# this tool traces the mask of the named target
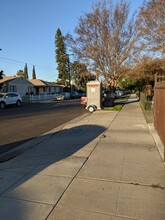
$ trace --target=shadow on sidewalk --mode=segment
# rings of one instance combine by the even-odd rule
[[[37,138],[41,138],[40,143],[28,150],[14,158],[5,162],[0,163],[1,183],[1,188],[0,193],[3,197],[3,203],[0,202],[1,206],[0,211],[5,209],[6,204],[10,209],[11,207],[10,213],[16,213],[16,219],[23,219],[27,212],[28,207],[26,207],[28,203],[24,203],[23,201],[37,201],[38,204],[45,202],[43,200],[42,193],[46,193],[44,189],[49,191],[49,187],[57,188],[60,187],[60,181],[57,185],[57,177],[61,181],[63,181],[59,178],[62,178],[64,182],[61,186],[66,185],[63,191],[74,177],[58,177],[58,174],[54,173],[51,175],[36,175],[46,169],[53,164],[53,167],[57,165],[56,163],[67,158],[67,162],[75,164],[78,170],[74,173],[75,176],[87,157],[88,156],[82,157],[78,155],[73,157],[69,157],[82,149],[87,145],[89,146],[88,155],[92,151],[91,147],[94,149],[95,145],[89,144],[105,131],[105,127],[94,125],[81,125],[79,126],[73,127],[61,130],[61,131],[48,134]],[[54,198],[53,196],[53,200],[49,203],[55,205],[59,198]],[[4,220],[8,216],[7,212],[3,211],[2,215]],[[16,199],[13,207],[13,199]],[[42,180],[46,182],[41,183]],[[10,199],[7,199],[9,195]],[[50,196],[51,198],[52,192]]]
[[[132,96],[133,97],[130,96],[129,98],[124,96],[119,98],[115,99],[115,103],[118,104],[129,104],[139,102],[139,98],[136,97],[136,95]]]
[[[135,103],[139,102],[139,99],[133,99],[135,100],[130,100],[125,102],[124,104],[128,104]]]

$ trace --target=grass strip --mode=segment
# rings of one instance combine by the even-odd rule
[[[104,107],[103,110],[108,111],[120,111],[122,108],[124,104],[116,104],[112,107]]]

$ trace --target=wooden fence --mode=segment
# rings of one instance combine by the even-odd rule
[[[164,153],[163,151],[164,159],[165,162],[165,73],[160,73],[162,74],[157,74],[155,80],[154,97],[154,125],[157,132],[161,140],[163,145],[164,145]]]

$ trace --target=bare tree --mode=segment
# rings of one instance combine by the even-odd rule
[[[126,0],[120,0],[114,6],[111,0],[101,1],[93,5],[92,12],[83,14],[85,15],[79,18],[79,23],[75,30],[75,37],[69,36],[71,47],[74,53],[78,55],[80,59],[93,69],[97,76],[102,76],[105,80],[109,86],[115,86],[118,79],[120,75],[121,70],[125,64],[129,62],[139,50],[139,46],[137,42],[139,35],[138,27],[138,23],[136,23],[136,16],[134,13],[131,18],[129,15],[129,5]]]
[[[152,51],[161,52],[164,56],[165,54],[165,0],[151,0],[143,4],[140,12],[139,17],[141,23],[142,31],[142,35],[144,39],[145,41],[146,39],[146,48],[147,48]]]
[[[24,74],[23,70],[18,70],[16,74],[18,76],[24,76]]]

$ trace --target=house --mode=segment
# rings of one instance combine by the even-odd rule
[[[17,92],[22,96],[24,96],[29,93],[33,91],[34,87],[32,83],[24,77],[22,76],[7,76],[3,77],[3,79],[0,79],[0,92]]]
[[[53,82],[48,82],[43,80],[37,79],[31,79],[29,80],[22,76],[6,76],[2,78],[4,79],[0,79],[0,92],[17,92],[22,96],[24,96],[30,94],[38,95],[43,94],[53,94],[58,93],[63,91],[63,85],[59,85]]]
[[[32,79],[28,81],[34,86],[33,93],[34,95],[45,94],[53,94],[58,93],[63,91],[63,87],[64,87],[63,85],[59,85],[53,82],[48,82],[43,80],[37,79]]]

